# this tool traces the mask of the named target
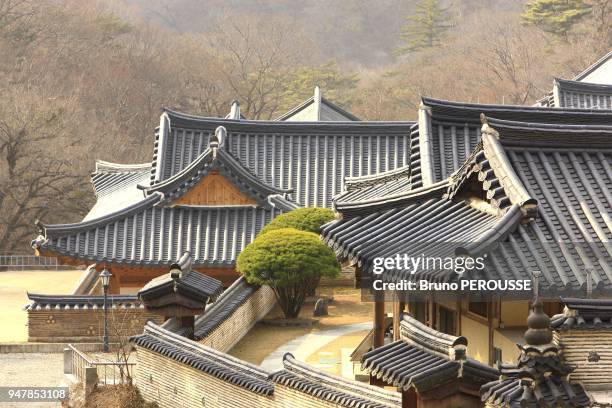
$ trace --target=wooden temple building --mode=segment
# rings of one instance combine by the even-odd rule
[[[98,201],[80,223],[54,225],[37,223],[41,235],[31,243],[37,254],[57,257],[62,264],[79,265],[95,264],[98,270],[105,266],[112,272],[110,293],[134,293],[153,278],[166,272],[169,266],[187,250],[193,255],[193,269],[220,280],[227,288],[238,276],[234,266],[238,254],[272,218],[283,212],[302,206],[331,207],[332,197],[342,192],[345,177],[369,175],[407,165],[409,160],[407,137],[414,122],[371,122],[361,121],[322,97],[317,88],[313,97],[276,121],[251,121],[243,119],[236,102],[227,118],[209,118],[188,115],[165,109],[161,116],[152,147],[152,163],[132,165],[97,162],[91,181]]]
[[[551,353],[578,353],[573,347],[583,347],[574,362],[584,363],[586,347],[602,350],[586,340],[584,318],[606,331],[608,300],[586,300],[585,317],[578,318],[580,301],[573,298],[612,298],[612,224],[610,220],[612,196],[612,131],[611,87],[584,82],[581,92],[591,92],[580,100],[599,101],[597,105],[557,104],[556,108],[470,104],[422,98],[418,123],[411,128],[410,165],[387,172],[347,180],[345,191],[333,199],[338,219],[322,227],[322,236],[343,262],[355,266],[357,278],[365,289],[372,286],[375,259],[427,252],[429,256],[474,258],[484,255],[488,257],[485,269],[470,278],[502,280],[517,279],[539,283],[542,304],[536,307],[566,324],[582,321],[583,335],[566,336],[559,348],[542,351],[547,356]],[[533,357],[534,349],[526,346],[517,350],[530,308],[529,291],[522,298],[497,293],[487,298],[480,293],[467,291],[451,299],[436,291],[420,293],[417,297],[405,292],[387,291],[375,295],[373,330],[360,346],[361,369],[370,374],[372,383],[398,384],[397,377],[376,367],[373,361],[386,362],[394,356],[385,354],[405,341],[406,322],[415,320],[438,332],[437,338],[421,334],[422,346],[436,351],[436,341],[447,339],[446,350],[462,337],[469,345],[468,356],[488,365],[502,364],[501,378],[522,377],[521,361]],[[533,381],[526,379],[514,390],[508,381],[501,386],[510,394],[499,394],[499,388],[489,388],[485,398],[487,406],[586,406],[583,396],[561,385],[564,397],[551,388],[546,396],[525,397],[524,402],[513,402],[521,387],[527,383],[533,392]],[[459,282],[463,278],[451,271],[434,268],[417,272],[394,269],[382,274],[382,281],[392,283],[421,280],[437,283]],[[609,391],[611,385],[597,376],[610,378],[611,370],[592,367],[587,374],[580,367],[569,377],[570,370],[561,363],[551,362],[559,371],[542,368],[542,372],[567,378],[589,377]],[[414,393],[412,406],[428,406],[425,400],[443,398],[447,387],[441,386],[433,393],[426,387],[410,379]],[[612,54],[608,54],[598,65],[605,70]],[[442,369],[431,372],[431,376],[442,375]],[[438,400],[430,406],[448,406]],[[508,367],[518,358],[518,366]],[[404,371],[408,377],[412,371],[407,367]],[[463,389],[458,395],[470,395]]]
[[[566,115],[565,123],[551,120],[547,113],[534,111],[530,123],[486,117],[474,148],[450,176],[438,181],[444,166],[433,166],[428,185],[397,192],[394,186],[410,183],[413,172],[381,174],[378,184],[371,176],[362,183],[352,179],[352,187],[335,199],[335,207],[342,218],[323,227],[322,236],[336,252],[339,258],[356,266],[358,275],[363,279],[371,277],[374,257],[391,257],[398,253],[420,253],[429,243],[436,256],[444,257],[461,255],[473,257],[486,254],[490,257],[483,277],[489,279],[532,279],[535,271],[539,273],[544,300],[549,314],[561,312],[558,296],[610,296],[612,288],[612,264],[608,242],[612,236],[610,213],[612,171],[612,112],[591,116],[585,113],[555,110],[554,115]],[[432,293],[423,301],[408,305],[408,310],[428,325],[448,334],[469,336],[474,358],[489,364],[515,356],[512,328],[520,327],[525,320],[529,306],[527,300],[494,298],[484,302],[470,302],[467,297],[454,301],[436,300],[436,294]],[[426,279],[436,283],[456,279],[458,275],[442,270],[429,270],[415,276],[399,269],[383,275],[389,281]],[[380,347],[384,341],[384,300],[380,300],[375,315],[376,325],[373,347]],[[394,327],[396,333],[406,301],[394,301]],[[444,120],[468,124],[470,105],[464,118],[449,118],[447,109]],[[432,163],[444,163],[448,158],[443,154],[429,158]],[[434,150],[445,151],[434,146],[444,140],[433,138]],[[445,125],[438,122],[437,126],[441,135]],[[437,123],[434,109],[430,121]],[[462,110],[455,104],[451,104],[453,110]],[[486,112],[492,107],[482,106],[481,110]]]

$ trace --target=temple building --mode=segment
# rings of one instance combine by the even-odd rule
[[[408,135],[414,122],[361,122],[323,98],[317,88],[313,97],[278,121],[250,121],[241,119],[239,105],[234,103],[228,119],[200,117],[164,110],[156,130],[151,163],[132,165],[97,162],[91,181],[98,201],[80,223],[51,225],[38,222],[40,236],[31,243],[39,255],[58,257],[61,263],[75,265],[97,264],[94,271],[106,265],[112,272],[111,293],[133,293],[153,278],[167,272],[168,267],[187,250],[193,255],[193,269],[220,280],[227,288],[238,276],[234,266],[238,254],[270,220],[283,212],[302,206],[331,207],[332,197],[342,191],[345,178],[390,170],[409,164]],[[330,116],[329,109],[342,116]]]
[[[458,166],[456,149],[445,150],[434,146],[456,145],[457,130],[448,132],[450,140],[443,137],[427,139],[432,149],[423,149],[430,157],[429,178],[425,186],[410,189],[402,188],[419,173],[413,168],[406,172],[389,172],[348,181],[347,191],[334,199],[334,207],[339,215],[337,220],[322,227],[322,237],[335,251],[339,259],[356,267],[361,287],[372,289],[374,259],[393,257],[397,254],[422,254],[441,258],[461,256],[474,258],[488,256],[485,270],[466,277],[472,279],[539,281],[546,310],[551,315],[563,311],[558,296],[585,297],[609,297],[612,293],[612,260],[608,243],[612,235],[612,225],[609,221],[612,181],[612,112],[591,112],[544,108],[503,109],[481,106],[481,112],[507,118],[520,113],[525,122],[481,115],[482,124],[473,148]],[[478,291],[466,292],[460,298],[450,299],[432,291],[416,301],[415,297],[401,298],[397,293],[387,294],[387,301],[393,304],[393,328],[386,327],[384,299],[378,297],[375,305],[372,347],[377,348],[398,337],[402,313],[406,309],[419,320],[444,333],[469,338],[471,357],[488,364],[513,360],[517,353],[514,344],[523,326],[529,307],[528,298],[495,296],[484,299]],[[381,275],[383,281],[396,283],[423,279],[430,282],[459,282],[462,278],[455,272],[440,268],[431,268],[414,274],[407,270],[393,269]],[[450,113],[464,110],[465,118],[478,107],[437,101],[431,112],[432,124],[441,108],[446,109],[443,119],[459,124]],[[438,135],[444,135],[444,124],[438,124]],[[446,167],[442,166],[449,155],[453,158]],[[467,134],[470,129],[466,120],[463,125]],[[425,99],[423,105],[435,103]]]

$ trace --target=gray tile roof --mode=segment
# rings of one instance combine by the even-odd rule
[[[612,84],[598,84],[576,81],[567,80],[556,78],[554,82],[553,98],[552,99],[553,104],[548,106],[553,106],[567,108],[584,108],[608,110],[612,110]]]
[[[196,317],[194,324],[194,337],[198,340],[205,338],[215,329],[221,325],[225,321],[258,289],[258,287],[247,283],[242,275],[220,295],[214,303],[207,308],[203,314]]]
[[[287,353],[283,358],[284,369],[269,375],[272,381],[343,407],[360,408],[374,408],[401,407],[401,397],[399,393],[385,390],[380,388],[349,380],[322,372],[296,360],[291,354]]]
[[[401,325],[401,339],[365,353],[362,358],[362,368],[376,378],[381,379],[387,384],[407,390],[413,386],[420,394],[432,389],[445,386],[452,382],[466,380],[477,386],[491,381],[498,378],[499,372],[495,369],[465,356],[468,343],[465,337],[458,337],[442,333],[430,328],[406,313],[402,318]]]
[[[476,146],[480,139],[480,115],[484,114],[498,119],[536,123],[581,124],[611,124],[612,116],[609,112],[592,109],[566,109],[505,105],[492,105],[452,102],[427,98],[423,98],[419,119],[418,129],[414,129],[411,138],[411,148],[412,184],[415,188],[446,179],[460,167]]]
[[[51,295],[28,293],[27,295],[31,303],[25,306],[24,310],[46,310],[59,309],[64,310],[95,309],[102,309],[104,302],[104,296],[84,295]],[[109,308],[118,308],[125,309],[142,308],[144,307],[136,295],[108,295],[107,300],[107,304]]]
[[[573,298],[561,298],[561,303],[565,305],[564,313],[552,317],[551,322],[551,326],[555,329],[560,331],[571,330],[607,330],[612,329],[612,299],[595,299]]]
[[[267,223],[282,211],[275,208],[169,208],[152,204],[144,206],[133,213],[121,214],[108,220],[103,219],[91,224],[83,225],[78,224],[67,226],[71,231],[58,226],[43,226],[46,237],[40,244],[43,249],[49,249],[60,254],[94,262],[106,262],[133,264],[156,264],[169,265],[186,250],[194,255],[194,265],[219,266],[232,266],[241,250],[249,244]]]
[[[612,127],[600,125],[523,123],[489,118],[479,144],[454,174],[445,182],[393,196],[383,196],[337,206],[343,218],[323,226],[322,235],[340,258],[361,265],[367,273],[374,258],[403,253],[418,253],[429,242],[428,250],[442,254],[467,253],[473,255],[489,251],[490,256],[486,272],[490,278],[531,279],[530,271],[542,271],[541,287],[549,297],[582,293],[586,290],[586,268],[593,268],[593,293],[612,290],[612,263],[609,242],[612,238],[612,225],[609,221],[612,181]],[[465,201],[464,185],[480,185],[482,198],[497,212],[486,211]],[[406,278],[402,272],[386,273],[389,279]],[[429,270],[428,278],[442,279],[443,275]],[[478,197],[478,190],[471,190],[471,196]]]
[[[257,199],[261,206],[270,206],[268,200],[271,195],[280,195],[283,199],[292,190],[275,187],[261,180],[226,150],[224,143],[217,149],[208,148],[186,167],[171,177],[146,189],[146,193],[162,192],[167,199],[179,198],[208,174],[214,170],[231,180],[233,184],[248,195]],[[287,202],[285,209],[295,208],[294,204]],[[224,137],[225,135],[224,127],[217,128]]]
[[[138,293],[138,297],[146,303],[148,300],[154,300],[169,294],[176,294],[181,296],[203,306],[209,301],[214,301],[220,295],[223,290],[222,282],[191,269],[192,260],[189,252],[186,252],[179,260],[178,262],[170,267],[170,272],[153,279],[144,286]],[[172,276],[173,270],[179,270],[178,276]]]
[[[162,328],[149,321],[145,326],[143,334],[131,337],[130,341],[139,347],[147,349],[186,365],[234,385],[262,395],[272,395],[274,391],[274,385],[268,378],[269,373],[258,367],[224,353],[219,352],[211,348],[185,338]]]
[[[227,128],[227,150],[263,181],[278,188],[295,190],[290,199],[302,206],[330,207],[333,196],[341,192],[345,177],[360,176],[389,170],[409,164],[408,137],[413,122],[296,122],[225,120],[192,116],[167,110],[162,117],[162,125],[157,133],[156,149],[152,167],[153,185],[169,178],[188,166],[206,148],[210,136],[219,125]]]
[[[151,163],[131,165],[118,164],[101,161],[97,161],[95,170],[91,175],[91,181],[96,197],[96,202],[84,219],[87,220],[95,219],[109,214],[118,208],[124,208],[139,202],[145,199],[143,191],[137,188],[138,184],[148,185]]]
[[[464,202],[456,202],[444,197],[449,185],[440,183],[435,187],[421,189],[408,193],[394,199],[368,204],[358,208],[342,212],[343,219],[325,225],[322,229],[322,237],[335,251],[339,258],[361,266],[364,271],[371,270],[374,258],[393,256],[400,253],[412,253],[419,254],[425,251],[427,256],[452,256],[454,252],[453,243],[476,241],[488,231],[500,224],[500,220],[497,216],[480,211]],[[390,271],[383,277],[391,280],[412,279],[408,271]],[[436,280],[445,280],[451,277],[445,271],[422,271],[430,278]]]
[[[33,242],[34,246],[53,251],[57,253],[95,262],[106,261],[117,263],[169,265],[188,251],[193,255],[194,265],[232,266],[240,252],[270,220],[282,212],[296,208],[295,204],[285,198],[287,191],[267,184],[253,174],[226,150],[223,144],[215,149],[207,148],[188,166],[162,182],[150,187],[140,187],[147,196],[141,201],[98,218],[73,224],[39,225],[43,236]],[[257,206],[175,206],[171,203],[181,196],[213,169],[231,181],[248,196],[257,201]]]
[[[409,192],[412,189],[410,177],[411,173],[411,166],[403,166],[396,169],[367,176],[345,178],[345,185],[346,191],[334,197],[333,204],[334,208],[343,207],[352,203],[363,202],[372,199],[377,199]]]
[[[537,216],[518,226],[516,231],[508,237],[507,244],[497,251],[495,270],[491,273],[508,276],[504,271],[511,271],[511,275],[522,275],[524,270],[540,270],[542,274],[541,288],[551,295],[556,291],[579,294],[586,290],[586,269],[591,267],[594,291],[609,291],[612,287],[612,260],[609,242],[612,238],[612,225],[609,221],[612,183],[612,127],[599,126],[526,124],[492,119],[488,123],[499,132],[502,144],[517,176],[529,195],[537,201]]]
[[[553,378],[545,382],[540,382],[534,390],[532,382],[526,379],[521,379],[514,377],[503,380],[500,380],[493,383],[484,385],[482,388],[485,392],[482,399],[487,401],[487,407],[498,408],[528,408],[585,407],[591,406],[589,398],[584,389],[580,384],[570,384],[565,380]]]

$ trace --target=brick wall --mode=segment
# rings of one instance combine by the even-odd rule
[[[587,388],[599,385],[609,385],[612,381],[612,333],[608,330],[603,329],[601,330],[572,330],[559,332],[559,338],[566,361],[571,365],[575,367],[575,371],[570,375],[571,380],[581,382]],[[588,362],[589,352],[595,352],[599,357],[598,361]]]
[[[266,316],[275,305],[276,301],[274,293],[270,287],[266,286],[262,286],[250,296],[246,302],[235,310],[221,325],[214,330],[206,337],[199,342],[222,352],[227,352],[246,335],[251,328],[260,320]]]
[[[40,310],[28,310],[28,342],[100,342],[103,336],[104,314],[103,309],[94,309],[68,310],[51,308]],[[146,322],[151,319],[158,324],[163,323],[164,318],[140,308],[129,309],[116,308],[108,310],[109,333],[110,341],[119,333],[123,336],[129,336],[141,333]]]
[[[148,350],[138,347],[138,361],[136,375],[136,384],[145,400],[155,402],[162,408],[190,408],[194,407],[217,408],[237,407],[262,408],[274,406],[272,397],[264,396],[233,385],[214,377]]]
[[[228,383],[171,359],[163,357],[156,353],[139,347],[136,380],[136,384],[146,401],[156,402],[162,408],[185,408],[190,407],[225,408],[229,407],[236,408],[244,407],[248,408],[287,407],[297,408],[340,407],[340,405],[330,402],[279,384],[275,384],[274,394],[270,396],[264,396],[237,386]]]

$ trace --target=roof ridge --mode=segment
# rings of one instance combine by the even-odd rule
[[[588,108],[572,108],[525,105],[486,104],[476,103],[446,100],[426,97],[421,97],[422,104],[428,107],[436,106],[469,109],[477,111],[479,110],[520,111],[535,113],[546,113],[557,114],[582,115],[586,114],[603,115],[609,113],[604,110]]]
[[[599,90],[604,91],[608,91],[608,92],[612,91],[612,84],[606,84],[590,82],[586,82],[566,79],[555,77],[554,80],[557,84],[564,86],[568,86],[572,88],[569,89],[587,89],[596,91]]]
[[[482,135],[483,149],[493,171],[496,175],[507,196],[512,204],[519,204],[524,215],[532,217],[537,213],[537,201],[530,195],[515,171],[500,141],[500,134],[486,122],[486,118],[483,114],[483,118]]]
[[[401,397],[398,393],[379,387],[356,381],[347,379],[324,371],[314,369],[313,367],[303,362],[299,361],[290,353],[286,353],[283,357],[283,363],[284,369],[270,375],[270,377],[276,382],[283,372],[288,372],[294,375],[306,377],[308,380],[336,388],[352,397],[384,404],[401,402]],[[363,395],[364,391],[368,395]]]
[[[599,59],[577,75],[572,79],[575,81],[580,81],[598,68],[610,59],[612,58],[612,50],[611,50]]]
[[[132,163],[126,164],[110,162],[99,159],[95,161],[95,168],[94,173],[109,172],[126,172],[130,173],[135,172],[146,172],[150,171],[152,164],[151,162],[141,163]]]
[[[499,220],[494,226],[480,235],[477,240],[455,249],[455,255],[468,255],[474,257],[486,252],[494,245],[503,239],[517,227],[523,218],[523,214],[521,208],[518,204],[513,204],[510,208]]]
[[[565,124],[549,123],[533,122],[519,121],[500,119],[490,116],[483,115],[485,122],[494,127],[502,127],[534,130],[561,131],[567,132],[568,130],[575,131],[594,130],[612,133],[612,125],[592,124]],[[609,115],[612,122],[612,112],[607,112],[603,110],[597,111],[607,115]]]
[[[464,336],[456,336],[437,331],[421,322],[409,314],[403,314],[400,324],[400,335],[401,339],[424,349],[436,352],[442,356],[453,359],[460,356],[455,355],[456,348],[461,346],[467,349],[468,341]]]
[[[369,199],[361,201],[344,202],[339,202],[335,199],[343,197],[341,195],[334,198],[333,203],[335,210],[344,214],[345,212],[357,209],[371,209],[371,211],[376,211],[376,208],[380,206],[396,205],[400,202],[403,206],[409,204],[414,200],[422,198],[439,193],[441,194],[449,185],[449,180],[444,180],[437,183],[404,192],[398,194],[394,194],[378,198]]]
[[[290,128],[311,127],[316,128],[328,128],[333,125],[348,128],[353,127],[357,128],[362,127],[369,127],[383,125],[411,126],[416,122],[412,121],[364,121],[360,120],[356,121],[333,121],[305,122],[297,121],[259,120],[247,119],[238,121],[229,119],[194,115],[181,112],[166,108],[164,108],[164,113],[168,114],[171,119],[176,119],[194,122],[225,124],[240,127],[247,125],[272,126],[277,128],[281,128],[285,127]]]
[[[228,363],[246,369],[261,377],[262,380],[266,380],[270,372],[261,367],[219,351],[211,347],[172,332],[163,328],[152,321],[148,321],[145,326],[142,334],[148,334],[168,343],[173,343],[182,346],[183,351],[194,353],[200,352],[209,355],[220,362]]]
[[[345,177],[344,180],[345,187],[349,190],[359,188],[363,186],[368,186],[376,184],[382,184],[398,178],[393,176],[402,175],[406,173],[410,176],[411,165],[404,165],[397,168],[376,173],[359,176],[353,176]]]

